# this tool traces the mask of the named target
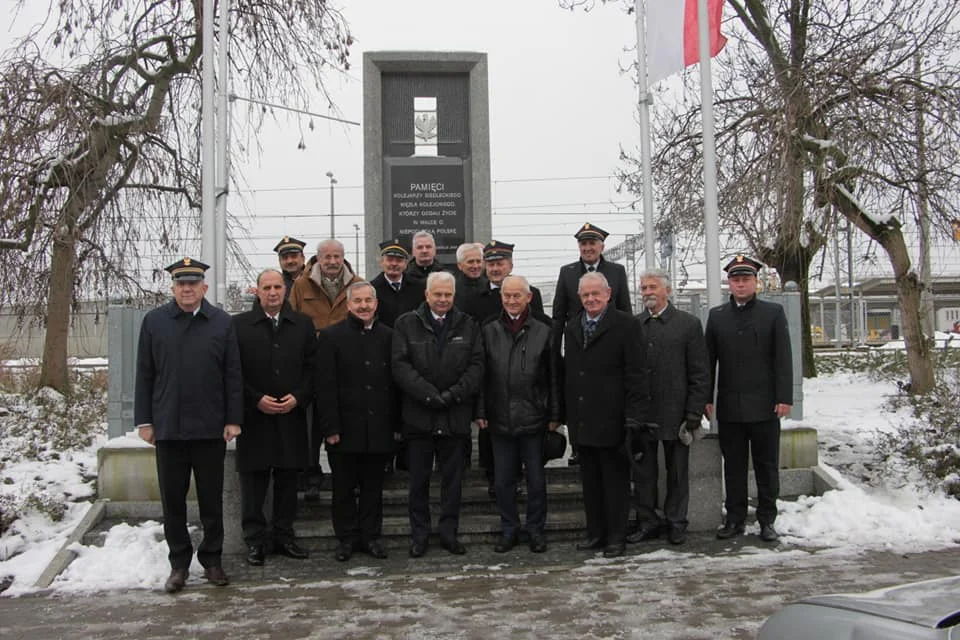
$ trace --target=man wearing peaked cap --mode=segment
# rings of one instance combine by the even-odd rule
[[[424,299],[424,281],[406,277],[405,271],[410,255],[397,238],[382,241],[379,245],[381,272],[371,282],[377,294],[378,303],[377,316],[378,321],[392,328],[397,318],[404,313],[415,310]]]
[[[423,302],[425,295],[425,280],[420,280],[406,276],[406,270],[410,255],[398,238],[384,240],[379,244],[381,272],[370,282],[377,294],[377,321],[388,327],[392,328],[399,317],[405,313],[415,310]],[[406,457],[402,443],[397,445],[396,464],[399,469],[406,469]],[[388,473],[393,471],[394,461],[392,456],[386,464],[385,469]]]
[[[273,249],[277,253],[286,289],[285,294],[285,301],[289,298],[294,283],[302,274],[304,270],[305,259],[303,251],[306,243],[291,236],[284,236]]]
[[[481,294],[470,301],[464,310],[480,322],[486,321],[493,317],[498,317],[502,310],[501,294],[500,287],[507,276],[512,275],[513,265],[513,254],[515,245],[494,240],[492,240],[484,246],[483,255],[486,278],[489,284]],[[549,317],[545,315],[543,308],[542,295],[536,287],[530,286],[533,297],[529,305],[531,314],[538,319],[549,323]]]
[[[577,238],[580,256],[577,261],[564,265],[560,270],[553,302],[553,325],[554,347],[558,360],[565,329],[568,322],[580,313],[582,306],[578,290],[580,278],[587,273],[598,272],[604,275],[611,290],[610,306],[624,312],[632,314],[626,270],[622,265],[607,261],[603,256],[604,242],[609,233],[591,223],[587,222],[573,235]],[[576,448],[569,464],[577,464],[578,460]],[[570,443],[574,443],[578,440],[570,432]]]
[[[164,532],[171,569],[164,590],[175,594],[184,587],[193,555],[193,547],[187,527],[186,497],[193,474],[204,537],[197,549],[197,557],[208,581],[219,586],[227,585],[228,579],[222,568],[223,522],[222,497],[226,443],[240,434],[243,417],[243,390],[238,343],[230,315],[203,299],[208,286],[203,281],[208,264],[186,257],[165,268],[171,275],[174,300],[146,314],[140,329],[136,373],[134,419],[141,439],[156,447],[156,459],[163,514]]]
[[[792,354],[785,312],[781,305],[756,298],[757,275],[762,263],[743,255],[736,255],[724,268],[727,273],[730,296],[729,302],[710,310],[705,332],[708,355],[708,369],[712,376],[710,390],[716,389],[716,405],[708,404],[706,410],[708,416],[717,418],[719,442],[724,460],[726,521],[716,536],[724,540],[744,533],[748,505],[747,490],[748,456],[752,456],[758,495],[756,514],[762,541],[773,542],[779,538],[773,524],[777,515],[776,501],[779,495],[779,454],[780,420],[789,414],[793,399]]]

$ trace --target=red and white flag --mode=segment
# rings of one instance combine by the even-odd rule
[[[646,27],[647,71],[648,83],[651,85],[669,76],[682,71],[685,67],[699,62],[698,35],[698,0],[645,0],[646,10]],[[726,39],[720,32],[720,26],[724,0],[708,0],[708,6],[710,57],[716,56],[726,43]]]

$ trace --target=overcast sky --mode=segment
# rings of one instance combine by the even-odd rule
[[[364,50],[447,50],[483,52],[488,55],[491,165],[494,237],[517,244],[516,269],[538,279],[555,277],[559,264],[576,258],[576,243],[571,234],[587,219],[614,233],[613,244],[640,229],[637,214],[603,215],[615,210],[612,203],[630,201],[617,193],[611,176],[618,165],[619,144],[637,145],[638,130],[634,118],[637,95],[631,78],[619,70],[633,61],[634,20],[616,6],[598,7],[590,12],[562,10],[555,0],[465,2],[461,0],[368,1],[346,4],[344,12],[356,41],[351,57],[353,66],[345,76],[330,76],[335,98],[346,119],[362,120],[361,60]],[[291,120],[265,139],[259,162],[242,168],[254,192],[244,194],[259,219],[252,235],[264,239],[251,248],[255,261],[274,263],[268,238],[288,233],[312,242],[329,234],[329,182],[325,172],[332,171],[338,182],[336,189],[337,235],[345,240],[348,254],[354,254],[354,223],[365,232],[362,220],[363,149],[362,128],[316,122],[316,130],[303,132],[304,151],[296,149],[302,132]]]
[[[631,75],[620,71],[634,63],[635,24],[619,4],[601,5],[588,12],[563,10],[556,0],[367,0],[340,3],[353,35],[352,68],[346,73],[330,72],[326,81],[343,118],[362,121],[362,56],[365,51],[402,50],[445,50],[482,52],[488,54],[491,171],[494,239],[516,243],[516,271],[540,282],[553,280],[560,265],[576,258],[576,244],[571,234],[588,220],[611,232],[608,248],[642,229],[640,215],[625,208],[633,198],[616,192],[615,172],[621,146],[634,151],[640,142],[635,115],[637,94]],[[279,237],[290,233],[312,245],[329,235],[329,172],[336,176],[337,236],[345,241],[348,258],[356,265],[364,265],[363,255],[356,256],[354,225],[358,225],[363,250],[363,128],[314,120],[314,130],[307,128],[308,117],[282,117],[259,134],[262,150],[238,167],[247,188],[230,197],[230,211],[248,224],[252,238],[241,245],[255,268],[277,265],[271,249]],[[934,253],[934,276],[960,272],[957,244],[945,242]],[[252,146],[246,113],[239,104],[233,115],[233,146]],[[822,272],[827,285],[834,275],[832,256],[813,265],[812,273]],[[859,266],[865,254],[878,255],[878,247],[855,240],[854,257]],[[873,271],[889,275],[886,257],[880,252]],[[0,44],[29,22],[25,20],[0,33]],[[324,114],[327,105],[319,98],[311,108]],[[30,3],[26,10],[35,12],[45,3]],[[0,7],[11,8],[15,0],[0,0]],[[702,268],[695,268],[690,277],[702,277]],[[379,228],[369,231],[379,241]],[[232,269],[230,279],[243,277]]]

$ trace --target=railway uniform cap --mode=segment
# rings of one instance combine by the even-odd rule
[[[578,241],[585,240],[598,240],[603,241],[608,237],[609,233],[602,229],[588,222],[587,221],[574,235]]]
[[[302,253],[306,243],[290,236],[284,236],[277,245],[272,249],[279,255],[283,255],[287,253],[291,253],[298,252]]]
[[[205,272],[210,266],[197,260],[187,257],[185,257],[180,260],[164,268],[171,274],[172,281],[200,281],[204,279]]]
[[[484,246],[483,257],[485,261],[494,260],[503,258],[512,259],[513,252],[515,245],[494,240],[492,240]]]
[[[407,259],[410,257],[408,252],[400,243],[398,239],[392,239],[379,243],[380,256],[392,256]]]
[[[742,254],[737,254],[724,268],[728,276],[741,275],[750,275],[757,276],[759,271],[764,265],[756,260]]]

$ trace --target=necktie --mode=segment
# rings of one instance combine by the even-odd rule
[[[401,282],[391,282],[390,284],[394,291],[395,291],[399,292],[401,284]]]
[[[279,316],[275,316],[271,318],[274,331],[278,330],[279,324]]]
[[[588,320],[584,328],[584,342],[587,343],[591,340],[595,332],[597,325],[597,320]]]
[[[590,272],[594,272],[596,271],[596,267],[594,265],[590,265],[587,267],[587,271]]]

